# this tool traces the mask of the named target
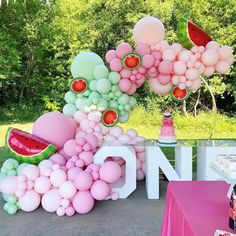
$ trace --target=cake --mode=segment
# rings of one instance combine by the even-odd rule
[[[160,134],[158,139],[158,143],[162,145],[173,145],[177,143],[174,126],[173,122],[173,118],[171,112],[168,110],[166,110],[162,119],[162,124]]]

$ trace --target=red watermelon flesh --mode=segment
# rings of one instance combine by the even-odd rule
[[[198,46],[206,46],[207,43],[213,40],[212,39],[206,32],[205,32],[199,27],[190,21],[188,21],[188,31],[189,37],[194,44]]]
[[[102,123],[106,126],[110,127],[115,125],[118,121],[119,115],[118,117],[118,112],[114,109],[109,109],[105,111],[104,112],[102,116]]]

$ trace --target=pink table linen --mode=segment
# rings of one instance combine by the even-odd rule
[[[171,181],[168,186],[165,205],[164,215],[162,225],[161,236],[213,236],[216,229],[219,229],[234,233],[236,233],[229,228],[228,223],[229,200],[227,197],[227,192],[229,188],[229,185],[222,181]]]

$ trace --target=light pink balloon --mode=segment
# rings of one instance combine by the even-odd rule
[[[177,56],[183,49],[183,48],[181,44],[177,43],[173,43],[171,46],[171,48],[175,53]]]
[[[218,51],[220,61],[221,60],[227,60],[233,53],[233,51],[231,47],[227,46],[225,46],[221,47]]]
[[[85,112],[80,111],[76,111],[74,114],[74,120],[78,123],[80,123],[83,119],[87,119],[87,114],[83,113]]]
[[[89,191],[79,191],[75,196],[73,200],[73,206],[77,213],[81,214],[85,214],[92,210],[92,209],[94,206],[94,199]]]
[[[42,194],[43,194],[50,190],[51,188],[51,183],[48,177],[42,176],[39,177],[35,180],[34,189],[37,193]]]
[[[191,49],[191,50],[193,53],[197,53],[198,51],[198,46],[193,46]]]
[[[194,68],[191,68],[187,69],[187,70],[185,74],[185,76],[188,80],[192,80],[190,81],[197,79],[199,76],[198,70]]]
[[[125,42],[124,42],[120,44],[119,44],[116,49],[116,53],[117,57],[119,57],[121,59],[127,54],[132,52],[133,50],[130,44]]]
[[[78,167],[73,167],[69,169],[67,173],[68,177],[68,180],[73,181],[74,181],[75,178],[78,173],[82,171],[82,169]]]
[[[176,54],[174,50],[170,49],[166,49],[163,53],[162,55],[162,59],[165,60],[174,61],[176,57]]]
[[[121,59],[117,58],[115,58],[111,60],[110,63],[110,67],[112,71],[119,72],[121,71],[123,67],[122,66]]]
[[[141,43],[149,45],[153,45],[159,42],[165,38],[165,30],[164,26],[160,20],[154,17],[148,16],[139,20],[136,24],[133,30],[133,37],[136,44],[141,44]]]
[[[62,198],[61,197],[58,189],[52,189],[44,194],[42,198],[41,202],[43,209],[49,212],[56,212],[59,207],[60,207]]]
[[[66,208],[66,215],[69,216],[73,216],[75,213],[75,209],[71,206],[70,206]]]
[[[156,59],[154,60],[158,60],[160,63],[160,61],[162,58],[162,53],[159,51],[154,51],[150,54]]]
[[[93,179],[91,174],[85,171],[81,171],[83,172],[79,172],[76,176],[74,180],[74,184],[77,189],[82,191],[87,190],[89,190],[93,183]]]
[[[56,212],[57,215],[60,216],[64,216],[66,211],[63,207],[59,207]]]
[[[33,190],[28,190],[23,196],[18,199],[18,202],[20,209],[26,212],[30,212],[35,210],[39,207],[40,203],[40,195],[36,192]]]
[[[75,155],[77,154],[76,149],[77,144],[75,139],[71,139],[67,141],[66,142],[63,147],[63,149],[66,154],[66,155],[71,156]]]
[[[183,61],[178,61],[174,63],[174,73],[177,75],[184,75],[187,69],[186,63]]]
[[[38,167],[38,166],[31,164],[27,165],[23,168],[23,169],[21,173],[22,174],[27,176],[28,180],[32,180],[33,181],[37,179],[39,177],[40,171]]]
[[[214,66],[207,66],[209,67],[205,67],[205,69],[203,73],[205,77],[206,76],[209,77],[214,74],[215,70]]]
[[[160,62],[158,69],[161,74],[167,75],[171,73],[173,69],[173,65],[170,61],[164,60]]]
[[[79,154],[79,158],[84,161],[85,165],[86,166],[87,166],[93,162],[93,153],[90,151],[84,151]]]
[[[50,161],[51,160],[56,164],[61,165],[59,166],[64,166],[66,164],[66,160],[63,155],[62,155],[58,153],[54,154],[50,157]]]
[[[172,87],[172,84],[171,83],[164,85],[160,84],[158,80],[159,79],[154,78],[150,78],[152,79],[149,79],[149,84],[150,90],[157,94],[163,95],[167,94],[171,91]]]
[[[201,84],[201,80],[202,79],[198,78],[195,80],[191,81],[192,83],[190,87],[189,86],[190,90],[196,90],[200,88]]]
[[[224,61],[219,61],[216,65],[215,67],[216,71],[220,74],[224,74],[228,72],[230,68],[230,64]]]
[[[154,57],[150,54],[147,54],[143,56],[142,61],[142,65],[144,68],[148,68],[147,69],[152,67],[153,66],[155,61]]]
[[[216,64],[218,62],[219,56],[217,52],[218,51],[216,51],[212,49],[209,49],[207,50],[202,54],[201,59],[202,63],[206,66],[212,66]]]
[[[131,81],[127,79],[121,79],[119,82],[119,87],[121,91],[126,92],[127,92],[131,89],[132,85]]]
[[[230,66],[234,61],[234,56],[232,54],[230,57],[225,60]]]
[[[180,81],[180,76],[174,75],[172,77],[172,84],[175,85],[179,85]]]
[[[143,56],[147,54],[150,54],[151,52],[151,50],[149,46],[145,44],[138,44],[135,49],[135,50],[139,55]]]
[[[186,64],[188,62],[193,54],[190,50],[184,50],[181,52],[180,53],[178,57],[178,59],[185,62]]]
[[[184,76],[180,76],[179,80],[181,84],[182,83],[185,83],[186,81],[186,77]]]
[[[207,49],[212,49],[216,51],[218,51],[220,49],[220,45],[216,42],[215,41],[211,41],[207,43],[206,48]]]
[[[159,41],[161,42],[159,43],[161,47],[160,50],[162,53],[166,50],[170,48],[170,47],[169,43],[165,40],[161,40],[163,41]]]
[[[67,117],[63,114],[59,112],[48,112],[50,113],[46,113],[38,118],[34,124],[32,130],[32,134],[37,136],[57,146],[59,150],[61,148],[62,148],[65,142],[70,139],[74,138],[75,130],[74,126],[68,117]]]
[[[113,183],[117,181],[120,178],[121,174],[121,169],[119,165],[115,162],[111,161],[107,161],[109,162],[106,162],[101,166],[99,171],[100,179],[103,180],[108,183]]]
[[[92,186],[90,191],[94,199],[99,200],[105,200],[110,193],[110,187],[105,181],[101,180],[98,180],[94,182]]]
[[[160,84],[165,85],[169,83],[170,83],[171,79],[171,76],[169,75],[165,75],[159,74],[157,78],[158,78]]]
[[[192,85],[192,81],[188,81],[190,80],[186,81],[185,85],[186,83],[186,87],[190,87]]]
[[[143,180],[145,176],[143,172],[140,170],[138,170],[137,173],[137,180]]]
[[[132,138],[134,138],[138,136],[138,134],[136,130],[134,129],[130,129],[125,133]]]
[[[50,178],[51,184],[56,187],[59,187],[65,180],[66,182],[67,177],[66,172],[61,169],[56,169],[58,170],[54,170],[51,175]]]
[[[181,83],[180,81],[179,88],[182,90],[186,88],[186,87],[185,83]]]
[[[87,142],[88,143],[93,147],[91,148],[93,148],[97,147],[98,143],[98,141],[97,137],[93,134],[89,134],[87,135],[86,135],[85,139]]]
[[[116,51],[114,50],[110,50],[106,53],[105,57],[107,62],[110,63],[111,60],[115,58],[116,58]]]
[[[125,79],[128,79],[131,75],[131,71],[130,70],[122,69],[120,73],[121,77]]]
[[[124,132],[122,128],[118,126],[114,126],[110,128],[109,133],[111,135],[117,138],[119,138]]]
[[[1,181],[0,182],[0,192],[2,192],[2,193],[11,195],[14,194],[17,188],[17,177],[15,176],[7,176]]]
[[[69,199],[74,197],[77,191],[77,190],[73,182],[71,181],[66,181],[62,183],[59,188],[59,192],[62,198],[64,198]]]
[[[131,87],[127,92],[127,94],[130,95],[134,94],[136,92],[137,88],[138,87],[134,84],[133,83]]]

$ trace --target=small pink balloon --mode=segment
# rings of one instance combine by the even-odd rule
[[[81,214],[85,214],[92,210],[92,209],[94,206],[94,199],[89,191],[79,191],[75,196],[73,199],[73,206],[77,213]]]
[[[133,83],[131,87],[127,92],[127,94],[130,95],[134,94],[136,92],[137,88],[138,87],[134,84]]]
[[[183,61],[178,61],[174,63],[174,73],[177,75],[184,75],[187,69],[186,63]]]
[[[220,61],[221,60],[226,60],[230,57],[232,56],[233,52],[232,48],[228,46],[225,46],[221,47],[218,51]]]
[[[75,213],[75,209],[71,206],[70,206],[66,208],[66,215],[69,216],[73,216]]]
[[[110,67],[112,71],[119,72],[123,69],[121,61],[119,58],[115,58],[111,60],[110,63]]]
[[[85,165],[86,166],[87,166],[93,162],[93,153],[90,151],[84,151],[79,154],[79,158],[84,161]]]
[[[116,49],[116,53],[117,57],[119,57],[121,59],[127,54],[132,52],[133,50],[130,44],[125,42],[120,44],[119,44]]]
[[[162,53],[159,51],[153,51],[151,54],[155,59],[156,60],[160,62],[162,58]]]
[[[187,87],[191,87],[192,83],[192,81],[188,81],[190,80],[186,81],[186,83],[185,83]]]
[[[59,207],[56,212],[58,216],[64,216],[65,214],[65,209],[63,207]]]
[[[59,187],[65,180],[66,182],[67,177],[66,172],[61,169],[56,169],[58,170],[54,170],[51,175],[50,178],[51,184],[56,187]]]
[[[207,50],[202,54],[201,59],[202,63],[206,66],[211,66],[215,65],[218,61],[219,60],[219,56],[217,52],[218,51],[216,51],[212,49],[209,49]]]
[[[116,58],[116,51],[114,50],[110,50],[106,53],[105,57],[107,62],[110,63],[111,60],[115,58]]]
[[[180,76],[174,75],[172,77],[172,84],[175,85],[179,85],[180,81]]]
[[[138,159],[136,159],[136,170],[140,169],[142,165],[141,161]]]
[[[93,181],[93,178],[91,174],[85,171],[81,171],[83,172],[79,172],[76,176],[74,180],[74,184],[77,189],[81,191],[88,190],[89,190],[92,185]]]
[[[173,43],[171,46],[171,48],[175,53],[177,56],[183,49],[183,48],[181,44],[177,43]]]
[[[75,119],[77,123],[80,123],[83,119],[87,119],[87,114],[83,113],[85,112],[80,111],[76,111],[74,114],[74,121]]]
[[[62,198],[64,198],[69,199],[74,197],[77,191],[77,190],[73,182],[71,181],[66,181],[62,183],[59,188],[59,192]]]
[[[59,207],[60,207],[62,198],[61,197],[58,189],[52,189],[44,194],[42,198],[41,202],[43,209],[49,212],[56,212]]]
[[[188,62],[193,54],[190,50],[183,50],[182,53],[181,51],[178,57],[178,58],[180,61],[184,61],[186,64]]]
[[[63,155],[56,153],[57,154],[53,154],[50,158],[50,160],[57,164],[61,165],[59,166],[64,166],[66,164],[66,160]]]
[[[186,81],[186,77],[184,76],[180,76],[180,80],[179,78],[180,83],[185,83]]]
[[[69,140],[64,144],[63,149],[66,154],[66,155],[71,156],[76,155],[77,153],[75,149],[77,144],[76,145],[76,141],[75,139],[71,139]]]
[[[192,80],[190,81],[197,79],[199,76],[198,70],[194,68],[191,68],[187,69],[187,70],[185,74],[185,76],[188,80]]]
[[[28,179],[33,181],[37,179],[35,178],[38,178],[40,173],[39,167],[35,165],[31,164],[27,165],[26,165],[23,169],[21,173],[21,174],[26,175]]]
[[[201,80],[202,79],[198,78],[195,80],[191,81],[192,83],[190,87],[189,86],[190,90],[196,90],[200,88],[201,84]]]
[[[112,161],[107,161],[109,162],[106,162],[101,166],[99,171],[100,179],[103,180],[108,183],[113,183],[117,181],[120,178],[121,174],[121,170],[120,166],[116,163]]]
[[[119,82],[119,87],[121,91],[126,92],[127,92],[131,89],[132,85],[131,81],[127,79],[121,79]]]
[[[209,77],[214,74],[215,70],[214,66],[208,66],[207,68],[206,66],[203,74],[205,74],[203,75]]]
[[[179,86],[180,89],[182,90],[186,88],[186,87],[185,83],[180,83]]]
[[[197,53],[198,51],[198,46],[193,46],[191,49],[191,50],[193,53]]]
[[[35,210],[39,207],[40,203],[40,195],[36,192],[33,190],[28,190],[23,196],[18,199],[18,202],[20,209],[26,212],[30,212]]]
[[[146,69],[145,68],[141,66],[141,67],[138,68],[138,72],[142,74],[145,74],[146,73]]]
[[[165,85],[169,83],[170,83],[171,79],[171,76],[169,75],[165,75],[159,74],[157,78],[158,78],[160,84]]]
[[[171,73],[173,69],[173,65],[170,61],[164,60],[160,62],[158,69],[161,74],[167,75]]]
[[[170,47],[169,43],[165,40],[162,40],[160,43],[161,47],[160,50],[162,53],[166,50],[170,48]]]
[[[234,60],[234,56],[232,54],[230,57],[225,60],[225,63],[226,61],[229,65],[233,64]]]
[[[131,75],[131,71],[130,70],[122,69],[120,73],[121,77],[124,79],[129,79],[129,78]]]
[[[17,177],[15,176],[7,176],[0,181],[0,192],[2,192],[2,193],[11,195],[14,194],[17,188]]]
[[[64,209],[65,208],[69,207],[70,203],[70,200],[69,199],[65,199],[65,198],[61,200],[61,205]]]
[[[207,49],[212,49],[216,51],[218,51],[220,49],[220,45],[216,42],[215,41],[211,41],[207,43],[206,48]]]
[[[138,170],[137,173],[137,180],[143,180],[145,176],[143,172],[140,170]]]
[[[139,55],[143,56],[147,54],[150,54],[151,52],[151,50],[149,46],[145,44],[138,44],[135,49],[135,50]]]
[[[77,174],[81,172],[83,170],[81,168],[77,167],[73,167],[69,169],[67,173],[68,177],[68,180],[73,181],[74,181],[75,178]]]
[[[142,61],[142,65],[144,68],[148,68],[147,69],[152,67],[153,66],[155,61],[154,57],[150,54],[147,54],[143,56]]]
[[[15,196],[18,198],[22,197],[25,193],[25,190],[19,190],[18,188],[15,192]]]
[[[160,84],[158,80],[159,79],[154,78],[150,78],[152,79],[149,79],[149,84],[150,90],[157,94],[163,95],[167,94],[171,91],[172,87],[172,85],[173,84],[169,83],[165,85]]]
[[[51,183],[48,177],[42,176],[38,177],[35,181],[34,185],[34,189],[37,193],[41,194],[44,194],[45,193],[51,189]]]
[[[220,74],[224,74],[228,72],[230,68],[230,64],[224,61],[219,61],[216,65],[215,67],[216,71]]]
[[[110,193],[110,187],[105,181],[101,180],[98,180],[94,182],[92,186],[90,191],[94,199],[99,200],[105,200]]]
[[[163,52],[162,57],[163,60],[174,61],[176,57],[176,52],[175,54],[174,50],[170,49],[167,49]]]

